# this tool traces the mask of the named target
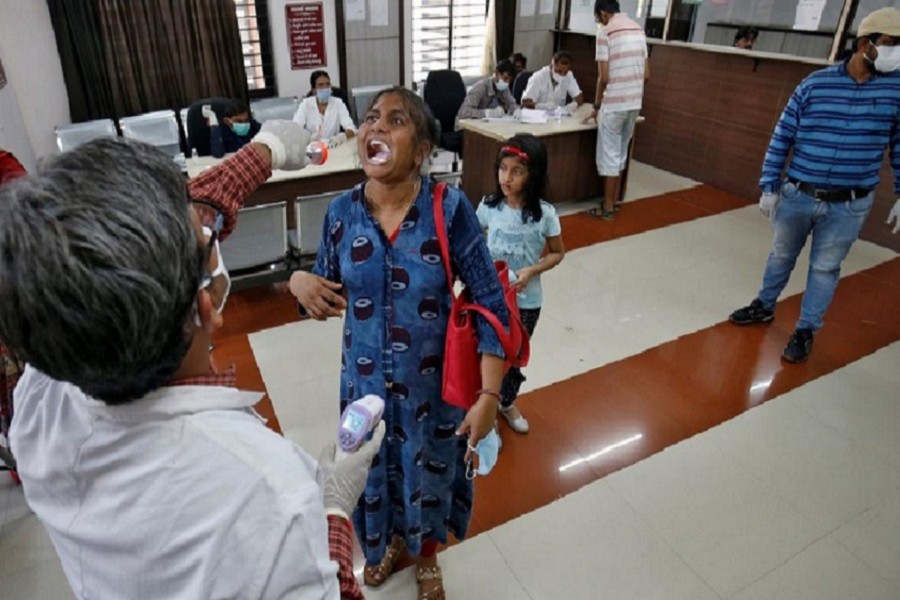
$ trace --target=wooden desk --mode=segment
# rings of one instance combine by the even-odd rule
[[[366,178],[356,152],[356,142],[355,138],[349,142],[330,150],[328,159],[323,165],[310,165],[303,169],[295,171],[274,170],[272,176],[247,199],[245,206],[253,206],[280,201],[294,201],[297,197],[349,189]],[[207,156],[186,160],[188,176],[192,178],[223,160]],[[293,210],[288,210],[289,221],[293,222]]]
[[[581,123],[591,113],[591,104],[584,103],[571,117],[564,117],[559,124],[551,117],[546,124],[530,124],[508,121],[490,121],[475,119],[460,120],[460,126],[464,131],[464,164],[461,187],[472,202],[477,203],[484,194],[495,192],[497,185],[494,164],[500,149],[506,140],[519,133],[529,133],[541,138],[546,147],[548,155],[548,180],[545,198],[548,202],[557,203],[601,197],[603,192],[602,179],[597,173],[596,156],[597,125],[592,122],[586,125]]]

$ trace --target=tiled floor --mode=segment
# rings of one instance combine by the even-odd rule
[[[729,312],[750,300],[757,290],[770,238],[768,222],[742,200],[643,165],[634,165],[626,204],[615,222],[603,222],[579,213],[591,203],[564,207],[563,229],[568,255],[562,265],[545,275],[545,302],[520,403],[533,428],[527,436],[516,435],[503,425],[504,448],[493,474],[477,481],[476,507],[469,538],[441,552],[448,598],[595,599],[900,599],[900,340],[900,256],[861,241],[844,263],[840,287],[808,364],[786,365],[778,359],[798,313],[807,264],[801,259],[770,326],[738,328],[724,322]],[[233,294],[225,313],[226,327],[216,338],[215,360],[237,365],[241,386],[269,392],[261,407],[274,427],[315,455],[335,429],[340,322],[300,322],[284,285]],[[24,505],[20,489],[5,481],[0,486],[0,598],[66,598],[70,594],[46,535]],[[368,598],[416,598],[412,572],[406,568]]]

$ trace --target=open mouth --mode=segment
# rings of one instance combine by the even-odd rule
[[[390,148],[385,142],[375,139],[370,139],[366,145],[366,154],[368,162],[375,165],[382,165],[388,162],[392,155]]]

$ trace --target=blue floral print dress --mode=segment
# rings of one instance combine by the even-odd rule
[[[314,273],[343,284],[348,304],[344,323],[339,407],[370,393],[385,398],[386,437],[372,464],[365,490],[352,519],[368,564],[379,563],[394,533],[404,538],[411,554],[418,555],[423,541],[432,539],[446,543],[448,530],[462,540],[469,522],[473,503],[473,485],[465,476],[466,438],[454,435],[466,412],[441,401],[441,378],[445,335],[451,299],[441,258],[433,214],[433,180],[423,178],[420,192],[392,243],[369,212],[362,183],[336,199],[329,205]],[[492,310],[504,324],[509,323],[502,290],[473,208],[460,189],[448,187],[442,201],[454,270],[472,292],[474,300]],[[480,352],[503,356],[502,348],[492,328],[483,321],[477,322]]]

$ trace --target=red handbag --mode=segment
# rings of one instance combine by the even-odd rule
[[[509,315],[510,326],[508,331],[491,311],[473,301],[469,290],[465,289],[457,296],[454,289],[454,278],[451,268],[447,231],[443,212],[442,201],[446,184],[439,183],[435,185],[433,201],[436,229],[449,289],[453,299],[447,328],[443,363],[442,398],[447,403],[467,410],[476,402],[478,390],[482,389],[480,357],[478,350],[478,338],[475,321],[475,313],[479,314],[495,329],[506,356],[505,368],[526,366],[530,356],[530,343],[528,333],[521,324],[515,289],[509,284],[509,270],[505,262],[499,260],[494,263],[502,288]]]

